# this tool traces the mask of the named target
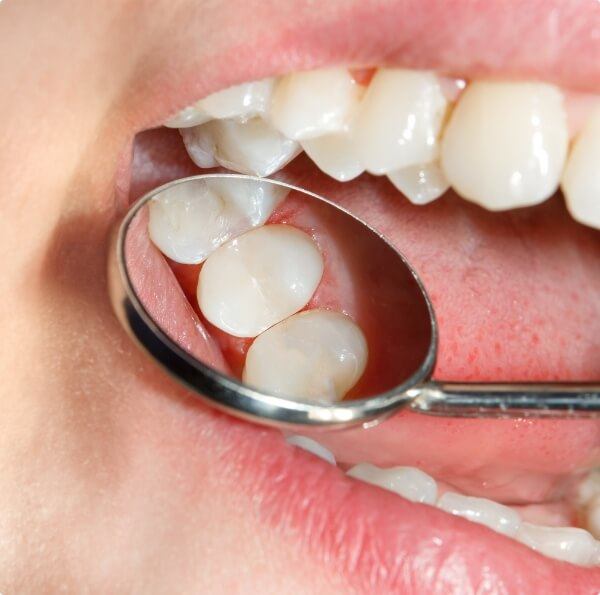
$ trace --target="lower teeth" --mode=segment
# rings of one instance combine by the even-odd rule
[[[440,495],[436,480],[415,467],[406,467],[380,468],[369,463],[361,463],[350,468],[347,472],[347,476],[395,493],[411,501],[435,506],[449,513],[486,526],[491,529],[514,539],[548,557],[582,566],[600,565],[600,544],[588,530],[574,527],[553,527],[538,525],[523,521],[518,512],[509,507],[488,499],[468,496],[447,491]],[[312,439],[297,435],[287,437],[287,442],[312,453],[334,465],[336,464],[334,455],[320,444]],[[600,500],[600,473],[592,474],[582,487],[580,504],[587,505],[587,518],[592,518],[593,501]]]

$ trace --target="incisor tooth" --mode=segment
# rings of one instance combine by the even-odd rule
[[[293,399],[312,401],[331,402],[339,400],[356,384],[365,369],[368,353],[366,341],[360,328],[348,317],[343,314],[324,310],[308,310],[290,317],[260,335],[248,350],[243,376],[244,382],[271,393]]]
[[[567,206],[573,218],[582,223],[600,229],[600,110],[598,110],[588,121],[576,138],[568,158],[561,185]]]
[[[344,132],[329,134],[316,138],[302,141],[302,146],[306,153],[321,170],[335,179],[342,182],[354,179],[364,171],[358,155],[358,151],[352,133]]]
[[[247,119],[265,113],[270,103],[274,80],[270,78],[258,81],[243,83],[212,94],[200,101],[199,105],[209,116],[220,119],[229,118],[243,118]]]
[[[508,507],[488,499],[466,496],[450,492],[447,492],[442,495],[437,504],[438,507],[450,513],[484,525],[498,532],[512,537],[517,534],[521,521],[519,514],[515,511]]]
[[[506,82],[490,82],[471,83],[461,96],[453,112],[442,139],[442,168],[452,187],[462,196],[491,210],[500,210],[540,203],[556,192],[565,161],[568,143],[568,129],[562,94],[556,87],[544,83]]]
[[[237,172],[261,176],[267,176],[280,169],[300,153],[301,149],[297,142],[286,138],[261,118],[257,117],[242,123],[233,119],[213,120],[201,126],[181,130],[185,146],[192,160],[200,167],[213,167],[219,165]]]
[[[210,120],[212,117],[203,110],[200,104],[202,102],[197,102],[197,103],[181,110],[177,115],[165,122],[164,126],[171,128],[186,128],[200,125]]]
[[[337,68],[329,68],[305,72],[296,73],[284,76],[278,83],[274,93],[270,113],[270,120],[286,137],[297,140],[312,138],[328,133],[343,131],[358,102],[359,88],[347,69]]]
[[[433,201],[443,195],[449,189],[449,184],[438,162],[431,163],[413,166],[388,173],[387,176],[395,187],[401,192],[415,205],[423,205]]]
[[[383,174],[406,167],[436,160],[439,151],[438,138],[447,105],[447,101],[436,76],[430,72],[392,69],[381,69],[375,75],[361,103],[355,129],[356,139],[361,152],[361,160],[366,169],[372,174]]]
[[[583,529],[572,527],[546,527],[523,522],[517,532],[516,539],[535,550],[549,557],[581,565],[588,565],[595,561],[596,551],[596,543],[592,535]]]
[[[232,335],[240,337],[254,337],[303,308],[311,298],[319,283],[323,272],[323,258],[312,238],[305,233],[288,225],[268,225],[251,231],[225,244],[211,254],[204,264],[200,273],[198,288],[198,303],[202,312],[209,322]]]
[[[249,184],[244,180],[220,180],[215,178],[200,181],[196,184],[179,184],[160,194],[160,197],[149,202],[149,218],[148,231],[153,242],[163,253],[176,262],[187,264],[199,264],[213,251],[227,240],[264,223],[289,191],[285,188],[269,184]]]
[[[396,493],[411,501],[434,505],[437,497],[437,484],[434,479],[419,469],[411,467],[396,467],[384,469],[368,463],[361,463],[348,470],[347,475]]]

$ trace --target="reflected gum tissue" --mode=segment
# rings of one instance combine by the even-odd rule
[[[600,170],[596,167],[600,154],[600,97],[566,92],[553,85],[540,82],[485,80],[468,82],[442,77],[427,71],[380,69],[365,73],[342,68],[328,68],[241,84],[213,94],[186,108],[165,124],[180,129],[188,154],[200,168],[222,166],[237,172],[265,176],[280,170],[303,150],[323,172],[341,182],[352,180],[364,172],[387,176],[400,192],[414,204],[426,204],[442,196],[451,187],[464,198],[493,211],[534,205],[544,201],[561,188],[572,217],[585,224],[600,229]]]

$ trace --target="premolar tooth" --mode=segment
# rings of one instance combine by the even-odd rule
[[[163,253],[176,262],[187,264],[199,264],[213,251],[227,240],[264,223],[289,191],[285,188],[269,184],[254,184],[250,187],[245,180],[221,180],[216,178],[207,180],[201,184],[179,184],[164,192],[156,199],[149,202],[149,234],[153,242]]]
[[[582,223],[600,229],[600,109],[588,121],[576,138],[568,158],[561,185],[567,206],[573,218]]]
[[[555,86],[541,83],[510,82],[473,82],[462,94],[452,114],[442,139],[442,167],[449,182],[460,195],[491,210],[501,210],[540,203],[556,192],[565,161],[568,143],[568,129],[562,94]]]
[[[359,95],[359,87],[347,69],[337,68],[331,68],[291,74],[283,77],[279,82],[274,93],[270,113],[270,120],[286,137],[297,140],[312,138],[328,133],[343,131],[358,101]]]
[[[368,356],[367,343],[361,330],[351,319],[343,314],[324,310],[308,310],[292,316],[261,334],[253,343],[248,351],[243,376],[244,382],[271,393],[293,399],[312,401],[331,402],[339,400],[357,383],[365,368]]]
[[[203,314],[214,325],[232,335],[240,337],[254,337],[303,308],[311,298],[319,283],[323,272],[323,258],[312,238],[305,233],[288,225],[267,225],[244,234],[222,246],[209,256],[200,273],[198,288],[198,303]]]
[[[437,484],[434,479],[419,469],[411,467],[396,467],[384,469],[368,463],[361,463],[348,470],[347,475],[396,493],[411,501],[434,505],[437,497]]]
[[[512,537],[516,535],[520,525],[521,521],[519,514],[515,511],[508,507],[488,499],[466,496],[451,492],[447,492],[442,495],[437,504],[438,507],[450,513],[484,525],[498,532]]]
[[[415,205],[423,205],[433,201],[443,195],[449,188],[449,184],[438,162],[431,163],[413,166],[388,173],[387,176],[395,187],[401,192]]]
[[[356,139],[361,151],[361,160],[366,169],[373,174],[380,174],[432,161],[438,156],[438,137],[447,106],[447,101],[436,76],[430,72],[393,69],[382,69],[376,73],[362,101],[356,123]]]
[[[303,141],[302,146],[306,153],[321,170],[335,179],[342,182],[354,179],[364,171],[358,155],[357,147],[351,132],[341,132],[326,135]]]
[[[286,442],[309,452],[333,465],[336,465],[335,457],[331,452],[318,442],[310,438],[299,435],[293,435],[286,438]]]
[[[261,176],[267,176],[282,168],[302,151],[297,142],[286,138],[261,118],[257,117],[242,123],[233,119],[213,120],[201,126],[181,130],[185,146],[192,160],[200,167],[213,167],[217,164],[237,172]]]
[[[211,116],[204,111],[201,106],[201,102],[197,102],[196,104],[182,109],[179,113],[164,124],[166,127],[173,128],[184,128],[197,126],[210,120]]]
[[[240,84],[212,94],[208,96],[199,102],[200,107],[211,117],[220,119],[229,118],[243,118],[247,119],[265,113],[270,102],[274,83],[272,78]]]
[[[583,529],[572,527],[546,527],[523,522],[516,535],[516,539],[535,550],[549,557],[581,565],[588,565],[596,561],[597,553],[597,544],[592,535]]]

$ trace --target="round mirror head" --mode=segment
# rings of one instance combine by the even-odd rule
[[[333,202],[305,190],[276,181],[236,175],[214,174],[177,180],[152,191],[131,207],[116,233],[110,277],[112,301],[123,324],[140,345],[173,376],[195,392],[200,398],[233,414],[265,424],[283,426],[345,427],[379,420],[411,401],[407,391],[429,377],[435,360],[437,332],[431,305],[419,279],[403,257],[377,232]]]

